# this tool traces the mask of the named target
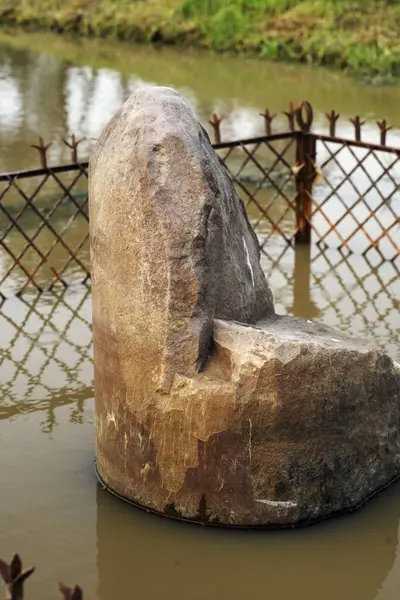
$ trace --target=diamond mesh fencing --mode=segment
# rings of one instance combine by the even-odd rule
[[[313,208],[311,218],[313,232],[319,243],[327,247],[335,247],[366,255],[372,251],[382,260],[395,258],[399,255],[400,211],[399,205],[400,195],[400,162],[398,153],[380,148],[358,146],[347,143],[326,140],[322,138],[318,143],[319,174],[321,183],[313,187]]]
[[[231,177],[239,194],[243,201],[254,229],[261,235],[260,244],[261,248],[266,247],[271,237],[280,236],[287,244],[291,244],[295,237],[296,231],[295,215],[296,211],[295,164],[296,142],[296,133],[288,133],[254,140],[220,144],[216,148],[221,160]]]
[[[0,354],[2,358],[0,362],[0,390],[1,394],[0,419],[7,419],[34,411],[43,411],[44,417],[42,426],[44,431],[51,432],[55,422],[55,409],[70,402],[74,404],[72,418],[78,422],[83,409],[83,401],[92,395],[93,364],[92,360],[91,303],[89,288],[81,286],[76,288],[11,298],[3,301],[0,307]]]
[[[291,246],[310,245],[364,255],[372,265],[388,259],[395,266],[400,248],[400,149],[386,145],[386,135],[390,128],[384,120],[377,123],[380,144],[372,144],[361,141],[362,122],[358,116],[351,120],[354,130],[354,140],[335,137],[335,131],[338,114],[333,111],[327,114],[330,136],[312,133],[313,112],[309,103],[303,102],[296,109],[292,103],[284,116],[289,124],[276,133],[272,133],[272,123],[276,116],[266,110],[264,114],[265,136],[221,143],[221,117],[214,115],[210,122],[214,133],[214,147],[245,205],[252,223],[259,236],[262,252],[268,257],[284,244]],[[69,286],[73,283],[88,283],[90,277],[88,231],[87,162],[79,162],[77,149],[80,141],[74,137],[66,143],[71,150],[71,165],[48,167],[46,153],[50,145],[41,140],[35,147],[39,154],[40,168],[33,171],[0,174],[0,294],[3,298],[33,290],[40,291]]]
[[[46,289],[51,289],[56,285],[66,287],[72,280],[89,281],[88,209],[87,188],[87,164],[73,164],[52,169],[45,168],[20,174],[14,173],[0,175],[0,293],[4,298],[33,289],[40,292]]]

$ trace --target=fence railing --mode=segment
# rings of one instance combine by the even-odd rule
[[[365,256],[371,263],[389,260],[395,267],[400,254],[400,148],[387,145],[387,134],[390,128],[384,120],[376,122],[377,143],[369,143],[362,140],[363,121],[357,116],[350,120],[354,131],[354,139],[344,139],[335,134],[339,116],[334,110],[327,114],[328,134],[315,133],[312,129],[314,111],[307,101],[284,112],[287,123],[286,129],[274,132],[272,126],[276,116],[266,110],[263,116],[265,131],[263,136],[233,141],[223,141],[221,131],[222,117],[214,115],[210,122],[214,135],[214,147],[224,164],[245,204],[251,221],[259,237],[261,250],[267,255],[275,244],[304,245],[315,243],[321,248],[335,248],[344,254],[355,253]],[[73,281],[89,282],[88,206],[87,189],[88,163],[80,161],[78,154],[79,141],[73,136],[66,144],[71,150],[71,164],[53,167],[47,164],[47,151],[50,146],[41,139],[34,147],[39,154],[40,169],[0,174],[0,300],[34,288],[38,292],[60,286],[66,287]]]
[[[309,244],[313,235],[317,244],[366,255],[373,249],[381,258],[395,260],[400,252],[400,239],[394,235],[400,232],[400,148],[387,145],[387,134],[390,128],[385,121],[377,121],[378,143],[362,142],[362,127],[365,123],[358,116],[350,120],[354,130],[354,140],[336,137],[336,126],[339,116],[334,110],[326,114],[330,135],[318,134],[312,131],[313,111],[309,102],[303,102],[296,108],[292,106],[285,114],[288,119],[288,132],[272,134],[272,122],[277,115],[271,115],[268,110],[263,115],[265,122],[265,137],[221,143],[221,118],[214,115],[211,122],[214,131],[215,147],[231,175],[247,207],[257,213],[256,228],[264,219],[270,226],[270,233],[261,241],[262,247],[268,243],[272,234],[277,233],[290,244]],[[271,191],[267,200],[260,194],[264,186]],[[246,177],[251,168],[254,173]]]

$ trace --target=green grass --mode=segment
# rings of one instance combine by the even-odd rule
[[[348,71],[370,79],[400,77],[400,0],[158,0],[50,0],[0,0],[0,24],[5,27],[20,26],[30,29],[49,29],[53,31],[139,42],[156,42],[168,44],[193,45],[223,51],[246,53],[267,59],[304,62],[327,66]]]

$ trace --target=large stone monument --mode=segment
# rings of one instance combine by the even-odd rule
[[[90,165],[90,211],[97,446],[97,471],[104,484],[116,494],[148,509],[179,518],[231,526],[289,526],[319,520],[342,510],[353,509],[400,474],[400,369],[390,358],[366,342],[354,340],[321,324],[275,314],[272,296],[260,266],[257,239],[231,181],[186,101],[172,89],[155,87],[138,91],[127,101],[105,129],[92,154]]]

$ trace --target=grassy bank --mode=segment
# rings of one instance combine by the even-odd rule
[[[104,37],[128,41],[202,46],[219,51],[246,52],[266,59],[304,62],[344,69],[370,79],[400,77],[400,0],[311,0],[307,1],[289,0],[72,0],[0,0],[0,23],[3,27],[18,26],[35,29],[47,29],[86,36]]]

